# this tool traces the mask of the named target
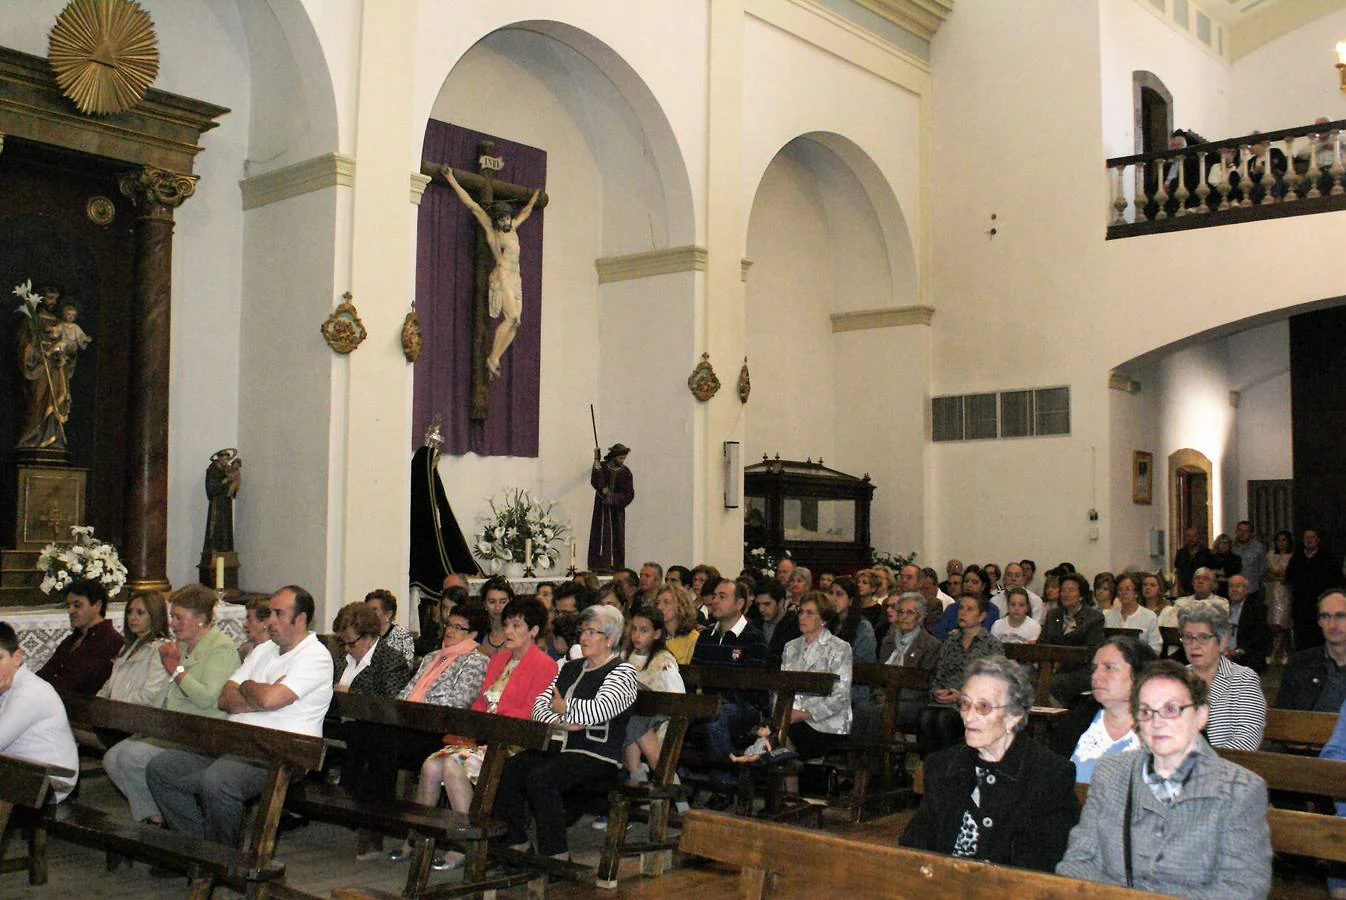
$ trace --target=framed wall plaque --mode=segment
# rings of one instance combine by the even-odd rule
[[[1151,505],[1153,496],[1153,453],[1142,451],[1134,451],[1132,476],[1133,484],[1133,504]]]

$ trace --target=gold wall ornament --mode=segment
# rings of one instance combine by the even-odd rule
[[[700,362],[696,365],[688,379],[688,387],[692,394],[700,401],[708,401],[719,391],[721,384],[710,362],[708,353],[702,353]]]
[[[408,363],[415,363],[422,351],[422,334],[418,315],[414,305],[405,317],[401,332],[401,338],[404,355]]]
[[[159,55],[153,23],[148,13],[134,0],[72,0],[58,16],[49,36],[48,60],[60,90],[86,115],[108,115],[124,112],[140,101],[159,72]]]
[[[106,196],[98,195],[89,198],[86,203],[86,214],[90,221],[99,226],[107,226],[115,219],[116,211],[114,202]]]
[[[176,208],[194,194],[198,176],[181,174],[149,166],[145,166],[124,174],[119,177],[119,189],[122,195],[140,204],[156,205]]]
[[[334,351],[341,354],[350,354],[367,338],[367,331],[361,320],[355,307],[350,303],[352,295],[349,291],[342,294],[343,300],[321,326],[321,332],[325,340]]]
[[[737,387],[740,401],[744,404],[747,402],[751,391],[751,382],[746,355],[739,374]]]

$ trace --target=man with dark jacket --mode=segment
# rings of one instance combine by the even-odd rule
[[[759,624],[766,639],[769,659],[783,656],[785,644],[801,635],[797,613],[788,610],[786,603],[786,588],[776,580],[762,580],[755,588],[755,602],[760,615]]]
[[[1230,605],[1230,617],[1231,635],[1225,655],[1232,661],[1252,669],[1260,674],[1265,670],[1270,642],[1270,630],[1267,622],[1265,604],[1250,593],[1248,580],[1240,574],[1230,576],[1228,583],[1228,598]]]
[[[1325,645],[1302,650],[1290,657],[1283,671],[1279,692],[1274,706],[1278,708],[1337,713],[1346,701],[1346,594],[1340,589],[1330,589],[1317,600],[1317,615]]]
[[[1322,547],[1320,534],[1315,528],[1304,531],[1302,544],[1293,554],[1287,566],[1286,579],[1291,588],[1295,646],[1301,650],[1320,645],[1324,636],[1315,619],[1318,599],[1324,591],[1340,585],[1342,581],[1341,558],[1331,554]]]

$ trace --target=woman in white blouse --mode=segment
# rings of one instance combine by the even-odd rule
[[[802,759],[811,759],[822,755],[849,735],[852,722],[851,692],[852,676],[852,651],[850,645],[829,631],[830,621],[836,618],[835,607],[827,593],[812,590],[801,597],[798,615],[801,636],[785,644],[781,667],[783,671],[823,672],[839,675],[828,695],[796,695],[788,737]]]
[[[167,615],[163,596],[156,591],[136,591],[128,601],[124,615],[123,633],[126,643],[114,661],[111,674],[96,696],[134,704],[149,705],[167,682],[170,674],[160,662],[159,648],[168,638]]]
[[[1101,757],[1140,749],[1140,744],[1131,707],[1133,683],[1144,668],[1157,659],[1157,655],[1149,645],[1134,637],[1127,635],[1108,638],[1094,653],[1091,676],[1092,699],[1076,705],[1053,732],[1050,743],[1052,749],[1062,755],[1067,755],[1075,765],[1077,782],[1090,783],[1095,765]]]

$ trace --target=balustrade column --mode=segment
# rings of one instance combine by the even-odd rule
[[[132,326],[130,347],[128,481],[126,488],[124,562],[128,569],[128,588],[167,591],[170,586],[166,574],[170,335],[172,238],[175,209],[195,192],[196,178],[148,166],[121,176],[120,193],[133,200],[136,210],[135,286],[131,306]]]

